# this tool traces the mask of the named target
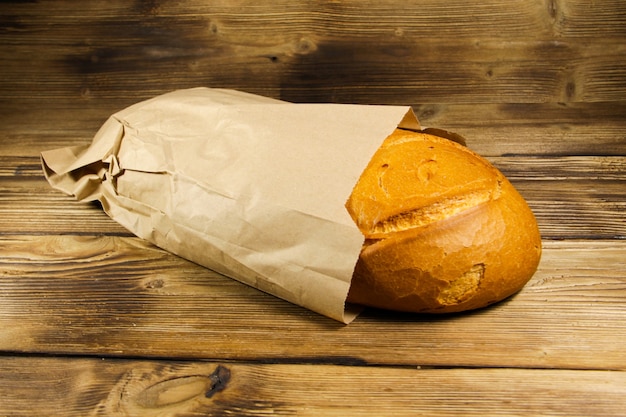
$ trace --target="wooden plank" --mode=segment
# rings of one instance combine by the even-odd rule
[[[542,235],[546,239],[557,239],[561,238],[578,239],[626,239],[626,220],[624,216],[626,212],[626,183],[622,181],[511,181],[526,200],[537,218]]]
[[[530,156],[504,156],[487,158],[512,181],[576,181],[580,180],[617,181],[626,181],[626,156]]]
[[[626,16],[622,2],[610,1],[606,6],[588,7],[578,1],[546,2],[527,1],[510,4],[494,1],[474,5],[470,15],[465,3],[418,2],[411,7],[397,2],[335,4],[295,5],[291,2],[269,3],[244,8],[222,4],[215,7],[197,3],[188,9],[161,6],[137,9],[133,4],[96,2],[74,11],[75,4],[61,1],[53,11],[26,5],[8,9],[4,19],[6,40],[0,48],[5,76],[0,79],[0,90],[7,99],[20,99],[27,93],[50,99],[71,95],[78,97],[117,97],[131,90],[145,97],[170,89],[203,85],[240,88],[293,101],[383,103],[612,101],[622,99],[626,90],[626,73],[621,63],[626,58]]]
[[[51,1],[45,11],[23,2],[4,6],[9,28],[22,29],[25,22],[41,20],[52,22],[74,18],[109,19],[132,16],[140,16],[145,19],[153,18],[210,16],[218,22],[234,26],[249,26],[252,32],[260,30],[273,30],[286,33],[295,24],[332,31],[354,33],[359,35],[376,34],[389,34],[389,28],[404,27],[406,31],[421,37],[430,37],[435,30],[440,37],[464,35],[471,37],[495,37],[533,38],[544,35],[552,35],[567,38],[598,35],[608,37],[624,35],[626,28],[625,20],[626,8],[621,0],[603,0],[590,3],[584,0],[524,1],[505,5],[496,0],[485,1],[468,7],[467,3],[461,0],[449,0],[445,4],[432,0],[422,0],[403,4],[395,0],[323,2],[258,1],[253,4],[229,1],[214,1],[210,3],[199,0],[173,4],[167,2],[130,4],[122,1],[92,2],[78,4],[65,0]]]
[[[29,163],[0,169],[0,234],[12,233],[33,234],[63,234],[94,235],[105,234],[123,236],[131,236],[130,232],[109,218],[103,211],[99,203],[78,203],[75,199],[53,189],[45,180],[35,158],[28,158]],[[1,173],[8,173],[6,177]],[[22,162],[26,159],[20,158]]]
[[[225,415],[380,416],[383,409],[385,415],[402,416],[428,415],[501,416],[621,416],[626,405],[626,372],[504,369],[412,369],[377,367],[300,365],[269,365],[210,362],[141,361],[77,358],[29,358],[0,356],[0,415],[22,416],[43,415],[60,412],[67,416],[192,415]]]
[[[415,111],[424,126],[437,127],[449,130],[465,136],[469,147],[484,156],[501,156],[538,155],[542,156],[573,155],[586,156],[603,155],[622,156],[626,154],[626,105],[623,101],[613,103],[506,103],[490,106],[458,103],[438,104],[423,104],[416,106]]]
[[[626,213],[626,157],[542,157],[494,157],[490,159],[511,181],[526,199],[537,217],[544,239],[557,239],[566,237],[570,239],[581,238],[598,239],[605,238],[626,239],[626,223],[624,213]]]
[[[626,9],[624,3],[620,0],[609,0],[595,1],[591,3],[585,0],[557,0],[548,3],[551,13],[554,17],[555,28],[557,33],[561,36],[566,37],[579,37],[591,35],[599,30],[608,36],[615,36],[622,37],[626,35]]]
[[[0,350],[27,353],[188,358],[252,359],[273,362],[314,360],[342,364],[374,364],[424,366],[472,366],[626,370],[623,343],[626,332],[626,310],[623,306],[626,295],[626,241],[546,241],[540,271],[518,295],[494,307],[467,314],[444,316],[411,315],[369,310],[348,327],[245,286],[160,250],[136,238],[73,236],[0,236]]]
[[[28,93],[53,100],[63,96],[113,98],[133,91],[145,98],[171,89],[194,87],[201,85],[242,89],[296,102],[338,102],[384,104],[455,102],[459,103],[616,101],[622,98],[626,87],[626,72],[616,63],[625,61],[626,53],[622,43],[600,41],[587,48],[574,44],[556,44],[552,41],[515,44],[500,42],[483,42],[478,44],[433,42],[423,45],[405,41],[362,43],[355,39],[277,40],[275,46],[238,46],[215,41],[214,51],[206,51],[206,40],[194,49],[192,41],[170,51],[157,39],[145,38],[138,44],[132,40],[119,41],[127,46],[104,45],[82,48],[71,47],[53,48],[34,59],[28,49],[46,47],[38,44],[22,48],[24,55],[15,52],[4,64],[5,79],[0,84],[6,98],[18,100]],[[107,38],[101,34],[79,33],[75,37]],[[2,48],[0,55],[9,56],[10,49]],[[109,32],[123,31],[129,28],[108,28]]]

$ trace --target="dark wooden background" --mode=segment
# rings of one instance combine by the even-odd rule
[[[0,1],[0,416],[37,415],[420,415],[623,415],[626,405],[626,4],[621,0],[350,1],[96,1]],[[423,125],[451,130],[465,136],[470,147],[488,158],[510,178],[536,212],[544,241],[544,256],[538,272],[522,292],[502,304],[473,313],[442,317],[416,316],[370,310],[347,327],[215,274],[141,241],[107,218],[96,205],[76,203],[47,186],[39,164],[39,151],[87,143],[110,114],[142,99],[176,89],[198,86],[232,88],[290,101],[412,105]]]

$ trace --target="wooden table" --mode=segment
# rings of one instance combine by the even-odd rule
[[[626,7],[625,2],[572,0],[468,3],[464,1],[432,2],[362,1],[260,2],[244,6],[227,2],[54,1],[40,3],[20,2],[0,4],[0,416],[66,415],[70,416],[243,415],[477,415],[623,416],[626,410],[626,102]],[[543,238],[544,255],[537,274],[518,295],[490,308],[465,314],[437,317],[368,310],[348,327],[238,283],[168,253],[138,239],[109,219],[96,204],[77,203],[47,186],[40,167],[39,151],[89,142],[109,114],[142,99],[170,90],[201,85],[234,88],[292,101],[411,104],[424,125],[447,129],[466,136],[469,146],[489,159],[509,177],[536,212]]]

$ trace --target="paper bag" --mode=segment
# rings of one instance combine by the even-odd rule
[[[419,125],[410,107],[325,104],[294,104],[231,90],[197,88],[176,91],[136,104],[111,116],[97,133],[90,145],[42,152],[42,161],[46,177],[52,186],[83,201],[99,200],[108,215],[132,232],[166,250],[256,288],[344,323],[349,323],[358,313],[358,306],[345,306],[352,275],[364,238],[343,206],[364,168],[384,139],[398,126],[417,129]]]

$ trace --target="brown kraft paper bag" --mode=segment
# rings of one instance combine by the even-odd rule
[[[258,289],[344,323],[352,321],[361,309],[345,302],[363,238],[344,206],[361,173],[380,144],[397,127],[419,130],[419,124],[410,107],[392,106],[329,104],[295,104],[227,89],[196,88],[175,91],[138,103],[111,116],[98,131],[90,144],[41,152],[45,176],[53,187],[81,201],[99,200],[107,214],[134,234],[166,250]]]

